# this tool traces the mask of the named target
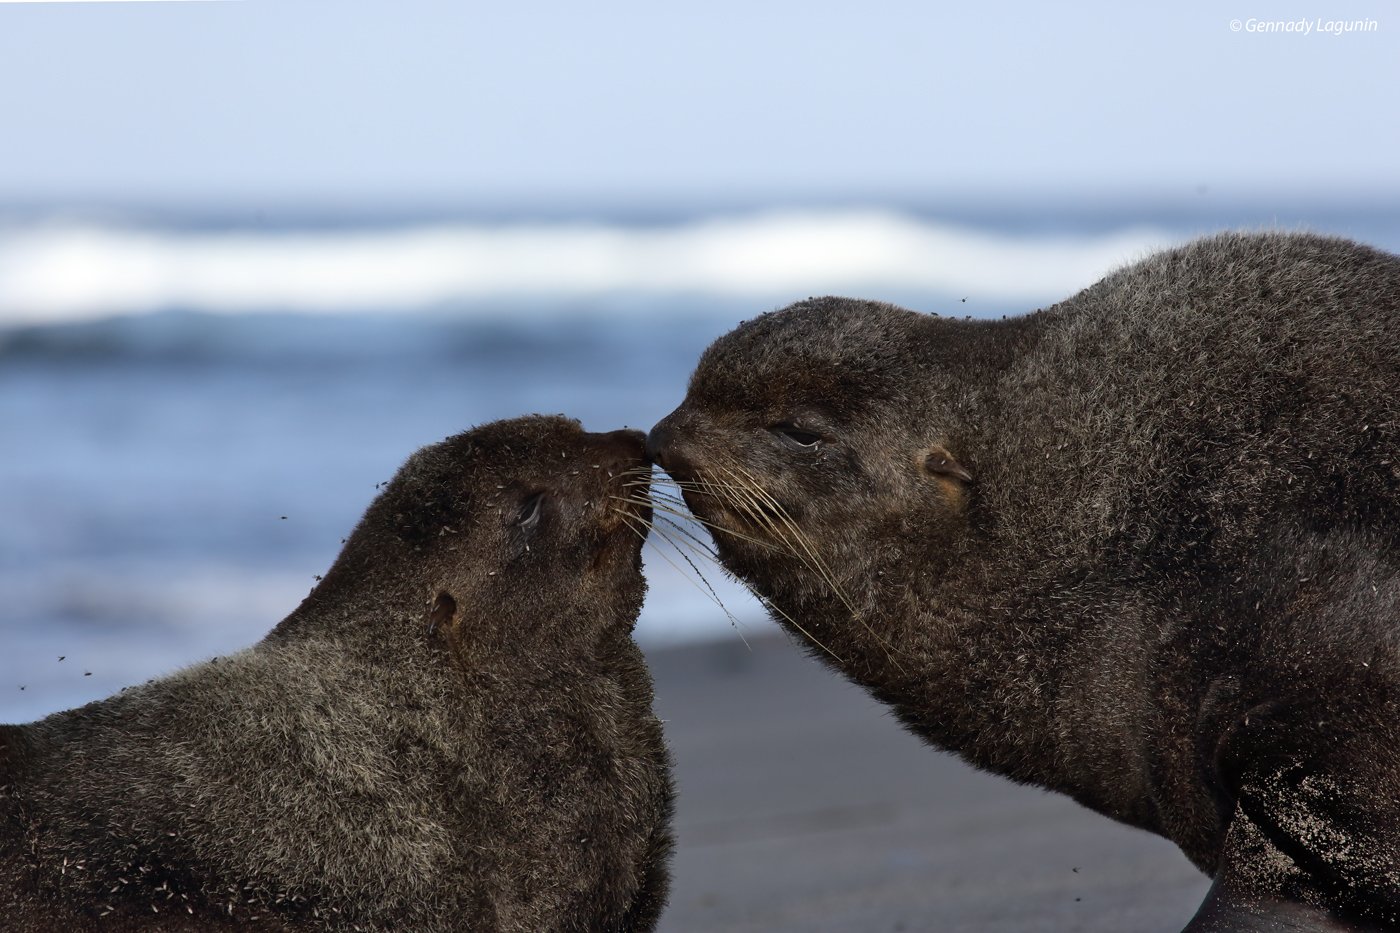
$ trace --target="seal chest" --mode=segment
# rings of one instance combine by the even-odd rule
[[[1326,930],[1400,922],[1400,665],[1394,636],[1400,601],[1400,259],[1342,240],[1292,235],[1222,235],[1160,254],[1122,270],[1049,310],[1002,322],[948,320],[853,298],[813,299],[741,324],[703,353],[682,404],[651,431],[647,449],[711,529],[721,561],[772,605],[774,617],[818,657],[887,702],[910,731],[987,769],[1066,793],[1099,812],[1167,836],[1218,882],[1195,930],[1249,913]]]
[[[654,927],[667,893],[672,785],[648,673],[630,634],[644,595],[639,551],[650,520],[642,434],[632,431],[588,435],[571,419],[536,416],[486,425],[416,452],[370,507],[320,585],[256,647],[30,725],[0,727],[0,914],[6,929],[43,930],[102,922],[105,930],[202,930],[256,923],[270,930],[645,930]]]

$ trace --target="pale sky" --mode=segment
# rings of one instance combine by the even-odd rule
[[[946,6],[927,2],[481,3],[470,0],[244,0],[218,3],[0,3],[0,200],[99,199],[219,202],[242,199],[359,201],[647,197],[816,195],[956,191],[1013,197],[1023,192],[1194,191],[1400,197],[1400,8],[1389,2],[1188,2],[1170,5],[1004,3]],[[1311,22],[1311,34],[1257,32],[1247,25],[1261,18]],[[1372,32],[1319,33],[1331,21],[1374,20]]]

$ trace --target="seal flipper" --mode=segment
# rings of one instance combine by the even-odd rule
[[[1400,922],[1400,802],[1367,776],[1364,768],[1319,774],[1304,766],[1296,766],[1242,786],[1239,801],[1239,814],[1248,819],[1266,841],[1287,857],[1328,895],[1328,901],[1340,905],[1349,912],[1385,921],[1387,930]],[[1358,781],[1364,788],[1364,795],[1352,790]]]
[[[1241,808],[1231,824],[1220,866],[1212,886],[1198,911],[1182,933],[1379,933],[1395,929],[1393,924],[1370,917],[1344,916],[1329,908],[1310,903],[1299,897],[1298,882],[1307,880],[1306,874],[1266,836]]]
[[[1388,694],[1363,677],[1337,687],[1334,696],[1314,695],[1305,687],[1286,700],[1275,698],[1252,706],[1220,738],[1216,759],[1218,784],[1235,803],[1213,887],[1188,931],[1258,930],[1379,931],[1400,927],[1400,764]],[[1376,668],[1366,662],[1350,669],[1370,673]]]

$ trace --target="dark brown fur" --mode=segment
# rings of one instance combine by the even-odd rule
[[[720,559],[782,612],[774,615],[824,659],[889,704],[912,731],[986,769],[1069,794],[1094,810],[1173,839],[1200,868],[1221,880],[1196,929],[1271,929],[1240,919],[1256,904],[1293,904],[1313,930],[1400,922],[1400,299],[1400,258],[1345,241],[1302,235],[1222,235],[1156,255],[1039,314],[997,322],[942,319],[863,300],[816,298],[745,323],[705,351],[682,405],[651,432],[649,450],[687,490],[691,510],[715,524]],[[777,514],[790,516],[844,592],[844,601],[799,550],[778,539]],[[746,509],[716,484],[762,487],[774,500]],[[760,538],[778,548],[758,546],[726,530]]]
[[[0,929],[23,931],[202,931],[249,925],[266,930],[485,931],[631,931],[653,929],[667,892],[672,790],[660,725],[651,710],[651,681],[630,633],[644,594],[638,532],[615,507],[628,471],[645,465],[640,433],[585,434],[572,419],[536,417],[487,425],[417,452],[370,507],[321,585],[258,646],[0,735]],[[543,492],[538,520],[522,523],[531,496]]]

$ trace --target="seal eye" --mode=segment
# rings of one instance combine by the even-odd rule
[[[538,492],[527,498],[521,507],[516,523],[523,531],[532,531],[538,524],[541,516],[543,500],[545,496],[545,492]]]
[[[781,438],[788,445],[801,450],[810,451],[816,450],[822,441],[822,436],[817,433],[801,429],[791,423],[784,423],[773,426],[770,430]]]

